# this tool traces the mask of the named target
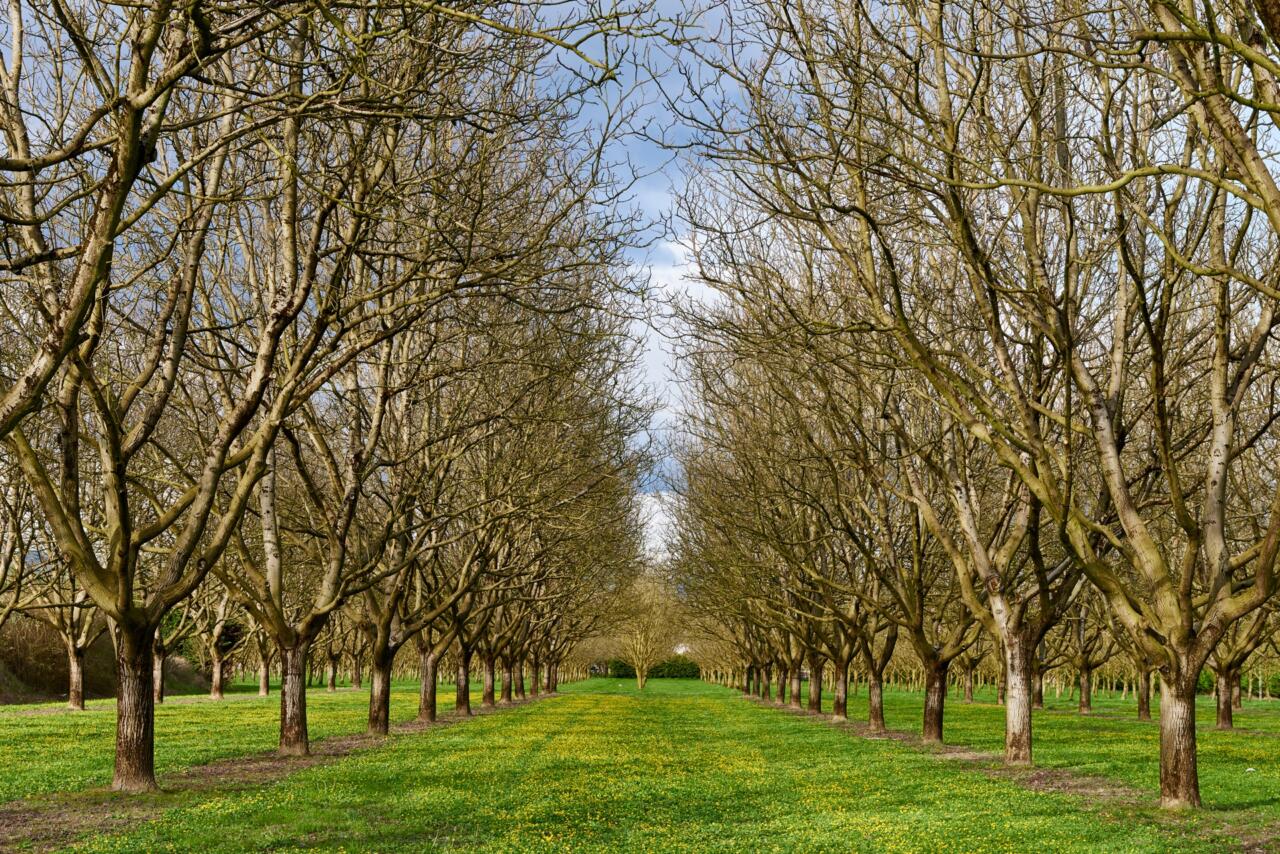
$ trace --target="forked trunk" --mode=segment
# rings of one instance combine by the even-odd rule
[[[1025,641],[1015,633],[1011,633],[1005,645],[1005,661],[1007,676],[1005,714],[1006,720],[1005,763],[1009,765],[1029,765],[1032,761],[1032,713],[1031,657]]]
[[[438,656],[429,650],[420,653],[420,701],[418,715],[418,720],[425,722],[435,722],[437,717]]]
[[[483,660],[483,674],[482,707],[487,708],[492,708],[496,705],[495,698],[496,671],[494,658],[490,656],[486,656]]]
[[[154,680],[152,632],[149,628],[130,631],[121,626],[116,648],[117,692],[117,716],[115,766],[112,787],[114,791],[131,792],[153,791],[157,788],[154,771]]]
[[[1161,806],[1165,808],[1199,807],[1201,803],[1198,782],[1195,716],[1195,697],[1196,677],[1161,678],[1160,729],[1160,764]]]
[[[81,711],[85,710],[84,687],[84,650],[74,643],[69,643],[67,647],[69,672],[68,679],[68,708]]]
[[[309,642],[304,640],[291,647],[280,647],[282,677],[280,711],[279,753],[286,755],[307,755],[309,751],[309,739],[306,706],[307,655]]]
[[[883,681],[881,673],[876,673],[874,668],[870,668],[867,675],[868,689],[868,722],[870,733],[881,734],[886,731],[883,702]]]
[[[943,739],[943,724],[948,663],[938,662],[925,666],[925,697],[922,732],[922,741],[930,743],[941,743]]]

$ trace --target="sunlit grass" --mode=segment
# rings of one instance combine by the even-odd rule
[[[114,760],[115,702],[104,700],[90,702],[85,712],[74,712],[30,706],[0,708],[0,768],[0,802],[43,792],[70,791],[109,784]],[[272,750],[278,741],[279,695],[274,691],[267,699],[241,693],[219,702],[193,698],[163,703],[156,708],[156,767],[163,786],[163,775],[220,759]],[[368,690],[341,689],[333,694],[313,687],[308,693],[308,727],[313,740],[363,732],[367,721]],[[391,721],[413,720],[418,708],[418,683],[395,684],[391,699]],[[442,712],[453,709],[453,691],[441,689],[438,706]]]
[[[693,682],[653,681],[641,696],[630,682],[595,680],[566,687],[564,696],[455,726],[409,735],[330,765],[308,769],[273,785],[203,797],[125,835],[86,842],[88,851],[192,850],[505,851],[1024,851],[1114,851],[1217,850],[1225,839],[1190,834],[1199,821],[1166,818],[1153,809],[1087,803],[1078,797],[1043,793],[889,740],[864,740],[814,719],[782,713],[745,701],[729,691]],[[974,708],[953,715],[953,736],[990,723],[999,710]],[[911,699],[894,695],[890,714],[905,718],[911,711]]]

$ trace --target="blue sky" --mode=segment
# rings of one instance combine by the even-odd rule
[[[604,117],[606,105],[617,108],[620,104],[632,114],[631,132],[614,153],[614,160],[625,160],[637,176],[631,192],[631,203],[653,224],[648,247],[631,252],[631,262],[646,272],[651,286],[650,317],[634,324],[633,333],[645,343],[640,367],[644,380],[657,397],[660,405],[651,426],[652,437],[664,447],[678,426],[681,390],[677,382],[670,324],[666,318],[666,304],[672,297],[710,298],[710,290],[690,279],[691,265],[683,244],[687,231],[673,216],[676,200],[683,186],[683,162],[659,141],[678,142],[688,139],[677,118],[667,107],[665,97],[679,93],[682,84],[669,46],[656,40],[632,45],[631,61],[620,70],[619,80],[605,85],[599,92],[597,108],[584,110],[579,119],[585,123],[598,122]],[[668,518],[662,507],[663,496],[670,491],[671,481],[679,477],[674,461],[667,456],[641,486],[647,517],[649,546],[657,553]],[[649,14],[668,21],[694,15],[692,5],[674,0],[656,0]],[[687,53],[680,60],[689,62]]]

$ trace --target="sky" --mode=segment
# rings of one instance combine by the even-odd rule
[[[673,298],[703,300],[713,299],[712,291],[695,280],[686,241],[687,230],[674,215],[675,201],[683,188],[685,162],[655,140],[686,141],[676,116],[667,108],[665,97],[679,94],[683,78],[673,72],[675,64],[662,54],[671,49],[651,41],[646,56],[634,55],[638,62],[621,70],[618,81],[603,88],[601,101],[616,106],[619,99],[633,112],[631,131],[614,156],[625,159],[637,177],[631,189],[631,203],[652,226],[647,246],[632,251],[629,261],[648,278],[650,289],[650,317],[634,322],[632,333],[644,343],[640,367],[642,377],[659,404],[649,434],[662,447],[668,447],[673,433],[679,426],[681,391],[676,374],[673,333],[666,308]],[[673,480],[679,479],[678,466],[666,455],[641,485],[641,500],[646,519],[646,543],[652,556],[659,559],[669,518],[664,502],[669,500]],[[668,21],[689,16],[694,5],[686,0],[655,0],[651,12]],[[604,115],[589,109],[580,114],[580,121],[590,122]]]
[[[707,301],[713,298],[711,290],[697,281],[688,251],[683,243],[685,235],[671,227],[646,250],[635,253],[634,263],[644,269],[649,281],[651,296],[649,318],[634,323],[634,334],[645,342],[640,366],[645,383],[657,397],[658,407],[651,423],[650,436],[662,447],[669,447],[674,431],[678,430],[682,391],[676,373],[675,341],[667,307],[673,298]],[[646,545],[652,559],[659,560],[666,553],[662,546],[670,520],[671,481],[679,478],[678,467],[669,455],[663,455],[652,475],[642,486],[641,500],[646,519]],[[671,210],[679,179],[678,164],[667,163],[665,167],[643,179],[643,191],[637,194],[645,214],[651,219],[663,220]],[[660,158],[664,152],[631,152]]]

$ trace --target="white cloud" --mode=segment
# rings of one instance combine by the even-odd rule
[[[665,429],[673,426],[674,413],[679,401],[679,388],[676,381],[675,360],[675,333],[670,315],[671,300],[693,300],[707,303],[715,301],[717,293],[695,279],[693,263],[688,246],[681,241],[663,240],[653,246],[646,266],[653,293],[652,314],[638,331],[645,341],[642,364],[647,383],[659,393],[663,403],[663,411],[659,413],[657,427]]]
[[[661,407],[654,417],[651,429],[660,439],[666,437],[676,428],[681,392],[676,373],[676,335],[670,315],[670,305],[673,300],[692,300],[705,303],[715,302],[718,294],[694,278],[694,266],[688,246],[679,240],[663,240],[651,247],[646,264],[653,295],[652,316],[640,323],[635,333],[645,340],[641,363],[645,381],[659,397]],[[646,548],[652,560],[660,560],[666,557],[665,541],[670,522],[669,493],[654,491],[641,496],[646,520]],[[658,467],[665,472],[675,471],[676,465],[667,459]]]
[[[645,545],[647,556],[655,563],[667,558],[666,537],[672,521],[670,507],[671,493],[661,492],[640,493],[641,511],[645,529]]]

